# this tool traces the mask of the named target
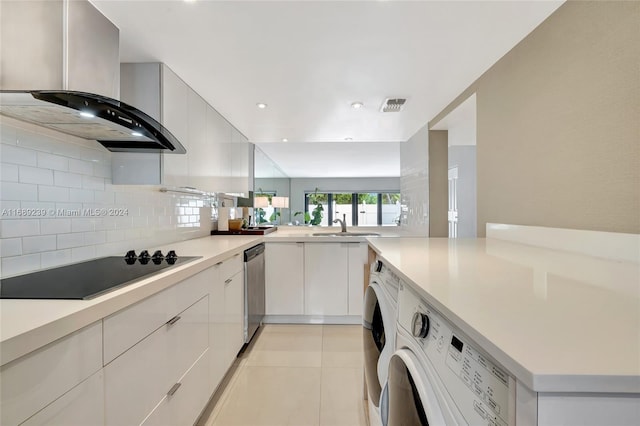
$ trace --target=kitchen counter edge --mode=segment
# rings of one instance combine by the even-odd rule
[[[241,253],[246,249],[263,241],[263,236],[211,236],[169,244],[157,248],[162,250],[173,249],[183,256],[202,256],[201,258],[110,292],[91,300],[28,300],[0,299],[0,367],[10,362],[125,308],[153,295],[229,258]]]

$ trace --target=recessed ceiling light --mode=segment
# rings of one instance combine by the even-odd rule
[[[182,0],[186,3],[194,3],[198,0]]]
[[[351,141],[354,139],[350,137],[348,137],[343,140],[347,141]]]
[[[79,115],[82,117],[87,118],[94,118],[95,116],[95,115],[89,112],[83,111],[81,111]]]
[[[282,138],[282,142],[288,142],[288,139],[286,138]]]
[[[256,104],[257,108],[261,109],[265,109],[267,108],[267,104],[265,103],[258,103]]]
[[[365,105],[361,102],[357,101],[351,104],[351,107],[354,109],[359,109],[363,107]]]
[[[142,133],[139,132],[135,132],[135,131],[131,133],[132,136],[139,137],[143,136]]]

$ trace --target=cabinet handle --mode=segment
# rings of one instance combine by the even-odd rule
[[[166,324],[169,325],[173,325],[178,321],[182,318],[181,317],[177,315],[169,320]]]
[[[169,396],[173,396],[179,388],[181,385],[181,383],[175,383],[168,392],[167,395]]]
[[[240,256],[240,253],[238,253],[233,256],[235,257]]]
[[[231,278],[226,280],[225,281],[225,285],[229,284],[232,280]]]
[[[215,265],[215,266],[219,266],[222,265],[223,262],[221,260],[219,263],[218,261]]]

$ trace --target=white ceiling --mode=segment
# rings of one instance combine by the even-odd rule
[[[268,154],[290,177],[302,173],[319,176],[375,176],[377,171],[372,163],[354,161],[342,167],[340,161],[319,162],[319,147],[308,142],[333,142],[324,145],[331,159],[355,155],[385,156],[399,176],[399,148],[390,153],[389,144],[357,145],[362,142],[405,142],[469,85],[559,6],[563,1],[278,1],[215,1],[91,0],[121,30],[121,62],[162,61],[170,67],[253,142],[262,147],[288,139],[290,147],[272,148]],[[405,97],[409,100],[401,113],[379,113],[380,105],[386,97]],[[362,101],[366,106],[358,111],[349,106],[354,101]],[[268,103],[267,110],[256,109],[257,102]],[[310,163],[318,163],[319,167],[312,170]]]

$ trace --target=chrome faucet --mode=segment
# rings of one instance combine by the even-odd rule
[[[347,232],[346,225],[346,214],[343,214],[343,219],[334,219],[333,222],[334,223],[340,222],[341,226],[341,232]]]

